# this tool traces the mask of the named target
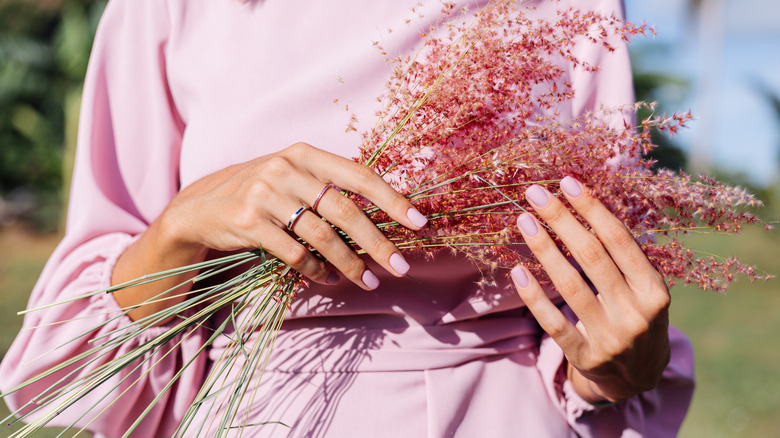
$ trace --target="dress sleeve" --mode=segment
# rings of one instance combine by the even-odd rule
[[[616,405],[598,408],[588,403],[580,397],[566,378],[565,371],[565,358],[559,346],[549,336],[544,335],[541,342],[537,366],[548,393],[572,428],[580,437],[669,438],[677,436],[691,401],[694,388],[694,366],[693,353],[690,342],[684,334],[670,325],[669,334],[671,350],[670,362],[664,371],[660,382],[653,390],[647,391]],[[578,320],[567,306],[563,306],[564,313],[574,324]]]
[[[25,405],[39,393],[65,376],[64,372],[56,373],[20,390],[12,391],[15,387],[66,360],[76,357],[94,346],[91,342],[130,324],[130,319],[123,315],[112,295],[103,293],[84,298],[89,293],[110,287],[112,269],[118,257],[159,214],[179,189],[179,153],[184,126],[173,102],[166,76],[166,47],[170,31],[167,16],[167,2],[160,0],[112,0],[108,4],[98,29],[84,86],[77,153],[65,237],[51,257],[31,295],[28,308],[36,308],[68,300],[72,301],[29,313],[25,317],[23,327],[0,365],[0,383],[7,403],[14,410]],[[197,354],[205,341],[206,333],[194,330],[172,340],[165,348],[148,354],[143,365],[135,370],[135,363],[57,416],[51,424],[87,426],[108,436],[119,436],[158,394],[165,393],[137,430],[138,436],[161,436],[175,426],[192,401],[203,377],[207,361],[206,354]],[[155,327],[126,342],[109,355],[98,358],[83,371],[93,370],[161,333],[167,327]],[[171,390],[162,391],[183,364],[193,361]],[[101,399],[107,388],[114,388],[109,396]],[[113,403],[122,391],[122,403]]]
[[[596,408],[582,399],[566,379],[564,356],[559,346],[547,334],[542,338],[537,365],[548,393],[579,437],[673,437],[677,435],[692,398],[694,387],[693,350],[686,336],[674,327],[670,327],[671,358],[657,387],[615,406]],[[599,71],[593,74],[577,69],[568,72],[576,94],[571,106],[574,117],[605,108],[621,108],[634,102],[632,75],[627,46],[623,41],[614,41],[615,51],[607,51],[603,46],[586,43],[576,45],[577,57],[599,67]],[[623,2],[619,0],[588,0],[574,3],[608,15],[612,13],[624,20]],[[620,112],[610,112],[606,121],[614,127],[624,127],[624,121],[634,124],[634,115],[631,110]],[[568,307],[563,305],[564,314],[574,323],[578,320]]]

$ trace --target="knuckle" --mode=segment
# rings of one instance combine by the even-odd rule
[[[354,204],[351,200],[343,196],[339,196],[335,202],[335,208],[338,215],[345,221],[350,222],[356,220],[363,213],[358,206]]]
[[[370,167],[360,165],[355,167],[354,174],[355,180],[358,187],[361,191],[365,191],[368,186],[375,182],[378,175]]]
[[[589,241],[576,251],[584,264],[595,265],[602,263],[606,257],[606,253],[603,247],[593,239],[588,239]]]
[[[293,154],[304,154],[308,152],[309,150],[313,148],[312,146],[307,143],[303,142],[296,142],[287,148],[287,152],[288,151]]]
[[[547,236],[542,231],[535,236],[526,240],[527,243],[537,257],[548,258],[554,257],[560,250],[553,240]]]
[[[624,339],[616,335],[609,335],[601,339],[601,349],[603,353],[603,362],[607,362],[611,361],[615,358],[619,357],[626,353],[630,348],[630,343]]]
[[[331,227],[325,222],[321,220],[318,220],[308,227],[308,231],[310,243],[317,245],[326,244],[331,242],[335,239],[335,234]]]
[[[285,254],[286,263],[290,265],[294,269],[300,272],[305,265],[307,260],[310,255],[309,251],[303,247],[299,245],[295,245],[287,250]]]
[[[670,307],[671,303],[671,296],[665,289],[665,293],[659,294],[654,298],[652,310],[654,311],[653,314],[654,317],[665,312],[667,312]]]
[[[246,191],[248,196],[254,199],[265,199],[272,190],[271,185],[265,181],[261,179],[253,179],[248,185]]]
[[[642,295],[643,301],[642,299],[643,305],[650,317],[654,318],[663,313],[668,311],[671,304],[671,296],[667,287],[660,274],[655,273],[649,282],[649,285],[647,289]]]
[[[615,330],[611,331],[605,339],[603,344],[606,351],[614,357],[622,354],[630,350],[637,340],[643,338],[651,329],[651,324],[640,309],[624,309],[621,313]]]
[[[566,333],[567,325],[566,321],[557,319],[552,321],[547,324],[546,331],[552,338],[557,339],[561,338]]]
[[[590,196],[584,196],[579,198],[581,201],[577,204],[576,208],[579,213],[584,216],[587,216],[594,212],[600,204],[600,202]]]
[[[389,208],[393,211],[397,211],[405,213],[407,209],[411,207],[410,202],[406,198],[399,194],[397,196],[393,196],[390,202]]]
[[[653,288],[659,290],[665,297],[670,298],[669,289],[663,277],[658,271],[654,271],[652,275],[651,283]]]
[[[638,312],[628,312],[626,317],[628,326],[626,330],[626,337],[632,340],[639,338],[650,331],[650,323],[643,315]]]
[[[382,233],[377,230],[377,232],[372,232],[369,238],[369,244],[374,252],[382,256],[388,256],[384,258],[389,258],[391,254],[396,251],[395,245],[390,242]]]
[[[572,214],[559,202],[554,202],[554,196],[551,200],[551,206],[544,212],[543,217],[547,223],[557,223],[562,221],[566,216]],[[538,213],[542,216],[541,212]]]
[[[556,287],[561,294],[566,297],[570,298],[579,296],[583,291],[583,280],[579,275],[567,274],[560,278],[555,282]]]
[[[326,279],[329,272],[326,268],[324,263],[318,260],[309,268],[311,272],[306,275],[313,280],[318,281],[323,281]]]
[[[366,268],[364,263],[357,255],[353,254],[344,262],[343,268],[340,267],[339,269],[352,280],[362,281],[362,275]]]
[[[248,206],[244,206],[243,208],[240,208],[232,214],[232,219],[233,223],[238,229],[246,231],[251,229],[256,228],[260,220],[260,218],[256,211]]]
[[[263,172],[269,177],[275,179],[283,177],[288,177],[292,171],[294,167],[291,161],[286,157],[279,155],[274,156],[265,161]]]
[[[620,226],[610,227],[606,232],[604,239],[612,243],[616,246],[620,248],[624,248],[629,247],[636,244],[633,237],[624,226]]]

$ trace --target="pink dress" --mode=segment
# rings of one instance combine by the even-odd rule
[[[344,132],[354,112],[363,130],[370,127],[390,68],[372,43],[379,42],[390,55],[411,53],[419,42],[419,34],[439,18],[440,2],[428,0],[411,12],[417,0],[307,2],[298,0],[112,0],[108,5],[96,39],[84,91],[79,145],[66,236],[50,259],[28,303],[32,308],[108,287],[114,261],[181,188],[223,167],[274,152],[300,140],[346,157],[355,156],[361,138],[357,132]],[[693,391],[692,351],[684,335],[671,328],[672,358],[659,387],[614,407],[595,409],[578,397],[562,374],[563,352],[541,331],[515,292],[501,285],[487,290],[478,288],[479,271],[466,262],[443,254],[433,262],[411,259],[413,280],[395,278],[374,267],[382,286],[369,293],[342,282],[336,287],[313,286],[298,297],[284,325],[254,404],[241,407],[251,423],[272,420],[288,424],[247,428],[245,436],[380,437],[459,437],[674,436],[683,419]],[[194,359],[194,364],[144,421],[134,437],[170,436],[224,345],[222,340],[200,356],[196,352],[208,335],[204,330],[184,340],[171,354],[154,353],[161,362],[148,373],[138,371],[139,382],[88,427],[99,436],[119,437],[170,379],[181,363]],[[124,316],[79,341],[42,355],[119,311],[111,295],[102,294],[27,315],[25,328],[70,319],[66,324],[21,331],[0,367],[3,391],[88,348],[88,339],[129,323]],[[603,105],[612,106],[632,101],[630,70],[625,47],[610,55],[600,47],[581,45],[580,53],[603,70],[596,75],[570,71],[578,97],[560,108],[564,114],[576,115]],[[569,5],[622,14],[619,0],[565,0],[560,3],[538,2],[539,14],[552,16],[555,8]],[[5,399],[15,409],[54,381],[53,377]],[[96,395],[57,417],[56,424],[70,424],[98,399]],[[164,328],[157,328],[123,346],[128,350]],[[95,413],[111,403],[111,397],[98,403]],[[79,424],[93,420],[90,413]]]

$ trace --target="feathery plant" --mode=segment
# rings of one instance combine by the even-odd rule
[[[698,254],[674,239],[656,240],[652,237],[694,232],[736,232],[745,224],[761,222],[744,208],[760,203],[749,194],[711,179],[652,169],[652,162],[641,158],[653,148],[649,127],[673,133],[690,119],[690,114],[656,115],[652,106],[640,103],[624,108],[606,108],[568,120],[556,109],[573,98],[574,91],[566,76],[566,68],[594,72],[598,69],[572,54],[576,41],[589,41],[613,51],[615,43],[643,33],[646,29],[590,12],[563,10],[554,21],[537,20],[532,13],[510,0],[494,0],[472,16],[445,5],[443,23],[424,39],[423,49],[415,56],[393,60],[395,67],[382,102],[386,104],[375,127],[365,134],[361,155],[355,159],[387,177],[431,222],[423,231],[408,231],[363,198],[347,193],[403,252],[432,256],[442,249],[466,255],[485,271],[485,286],[520,262],[545,281],[541,265],[529,255],[515,250],[522,240],[513,223],[518,213],[530,208],[522,194],[529,184],[551,186],[570,174],[586,184],[632,231],[650,260],[668,280],[696,284],[703,289],[723,290],[738,272],[752,279],[764,277],[736,260]],[[49,386],[5,421],[32,420],[13,437],[30,436],[66,410],[83,413],[69,426],[87,428],[92,420],[110,409],[146,373],[154,371],[153,354],[172,355],[178,344],[202,330],[210,334],[199,350],[202,355],[221,337],[229,337],[174,435],[197,435],[208,429],[222,436],[261,426],[240,414],[256,400],[258,385],[289,307],[304,279],[283,263],[258,249],[148,276],[76,299],[83,299],[188,272],[198,273],[189,281],[194,286],[183,302],[90,340],[93,347],[12,390],[46,382]],[[156,325],[169,320],[153,339],[98,366],[91,366]],[[124,435],[129,437],[192,364],[185,362]],[[650,115],[638,124],[645,129],[608,123],[640,108],[647,108]],[[167,299],[177,293],[178,285],[148,300],[143,304]],[[242,273],[216,285],[200,286],[236,270]],[[102,326],[126,315],[132,308],[106,318]],[[345,233],[337,231],[359,253],[363,253]],[[94,391],[101,395],[86,402],[85,396]],[[26,311],[37,312],[61,302]]]

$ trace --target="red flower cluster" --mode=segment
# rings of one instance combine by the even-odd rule
[[[570,174],[586,184],[626,225],[641,243],[648,257],[671,284],[677,278],[705,289],[723,290],[736,272],[758,279],[753,269],[733,259],[700,258],[676,240],[655,238],[702,228],[737,232],[745,224],[758,222],[745,208],[761,203],[740,188],[729,187],[702,176],[697,181],[684,174],[653,170],[644,155],[654,147],[649,136],[651,126],[673,133],[691,118],[689,113],[643,120],[639,127],[623,122],[616,126],[615,120],[630,118],[642,102],[628,108],[605,109],[573,119],[560,111],[575,93],[566,73],[570,68],[595,72],[599,68],[574,55],[577,44],[600,44],[612,52],[614,43],[645,32],[645,27],[623,23],[616,18],[571,9],[559,12],[556,21],[533,19],[533,13],[508,0],[496,0],[477,13],[468,23],[433,30],[436,37],[428,36],[419,57],[397,60],[378,125],[366,135],[361,156],[356,159],[385,176],[433,222],[424,232],[411,233],[368,204],[365,209],[399,248],[430,254],[443,247],[466,254],[488,268],[509,268],[522,262],[543,279],[541,265],[512,248],[522,240],[514,225],[517,215],[528,207],[522,194],[529,184],[543,184],[552,192],[563,177]],[[451,15],[461,13],[447,6],[443,13]]]

